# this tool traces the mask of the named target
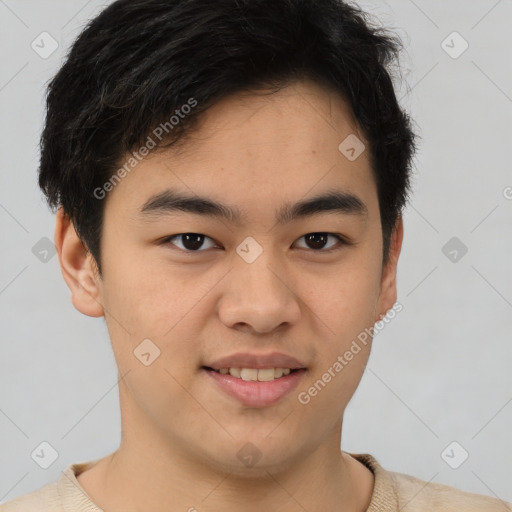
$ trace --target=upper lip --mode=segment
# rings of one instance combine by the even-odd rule
[[[242,353],[238,352],[218,359],[204,366],[217,370],[224,368],[253,368],[257,369],[272,368],[281,368],[298,369],[305,368],[305,365],[293,357],[283,353],[277,352],[273,352],[264,354],[248,353]]]

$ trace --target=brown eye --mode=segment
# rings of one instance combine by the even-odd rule
[[[173,245],[178,245],[174,243],[174,239],[181,239],[181,243],[182,247],[177,247],[180,249],[187,252],[201,252],[200,249],[203,248],[204,250],[203,244],[206,239],[210,240],[212,239],[206,236],[206,235],[194,233],[184,233],[182,234],[178,234],[168,237],[164,239],[163,243],[169,243]]]
[[[338,235],[331,233],[319,232],[314,233],[310,233],[303,236],[298,240],[304,239],[307,246],[306,248],[313,250],[315,252],[330,252],[338,249],[342,246],[346,244],[345,240]],[[335,244],[327,245],[330,236],[338,240],[338,246]]]

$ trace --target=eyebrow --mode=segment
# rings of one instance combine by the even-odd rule
[[[168,189],[149,198],[140,209],[141,216],[146,219],[158,217],[177,212],[181,212],[223,219],[233,223],[242,223],[248,221],[245,213],[237,208],[226,205],[208,198],[188,195],[171,189]],[[309,199],[300,201],[294,204],[286,203],[278,210],[276,217],[276,223],[281,225],[289,223],[295,220],[309,217],[323,213],[335,213],[343,215],[356,215],[365,218],[368,214],[368,209],[362,200],[352,193],[336,190],[326,192]]]

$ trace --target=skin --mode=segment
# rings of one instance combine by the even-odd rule
[[[273,510],[283,512],[317,510],[364,511],[369,505],[374,483],[373,473],[340,448],[343,414],[362,377],[370,352],[371,341],[306,406],[298,402],[296,394],[309,388],[350,346],[359,333],[372,326],[396,301],[396,268],[404,233],[401,219],[392,234],[389,263],[382,268],[382,238],[377,190],[366,150],[352,163],[339,152],[338,145],[351,133],[364,140],[347,105],[338,95],[315,83],[302,80],[271,95],[241,93],[226,98],[207,111],[184,150],[153,151],[109,193],[106,199],[102,244],[103,280],[98,277],[94,262],[61,209],[57,215],[55,237],[62,273],[71,291],[73,305],[86,316],[105,316],[121,380],[119,386],[122,421],[122,440],[118,450],[78,476],[79,484],[104,511],[240,511]],[[237,351],[268,352],[276,349],[304,361],[308,369],[297,389],[270,407],[247,408],[212,385],[200,367],[210,361]],[[142,221],[138,212],[149,196],[169,188],[205,196],[243,210],[247,221],[238,224],[183,212]],[[332,188],[356,194],[368,207],[367,217],[327,212],[276,227],[275,213],[284,202],[294,203]],[[305,241],[304,235],[321,232],[345,234],[353,243],[328,254]],[[162,353],[150,366],[144,366],[132,353],[145,337],[153,341]],[[236,253],[236,247],[250,235],[264,248],[262,254],[250,265]],[[165,237],[182,233],[199,233],[207,236],[199,252],[186,252],[182,237],[166,243],[159,242]],[[257,465],[246,468],[236,454],[249,441],[262,453]],[[338,246],[336,238],[329,237],[325,249]]]

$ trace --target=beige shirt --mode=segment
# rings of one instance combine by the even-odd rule
[[[349,454],[364,464],[373,472],[375,480],[370,504],[367,512],[484,512],[512,512],[512,504],[486,496],[462,491],[446,485],[424,481],[409,475],[385,470],[374,457],[368,454]],[[101,512],[82,488],[75,477],[97,462],[97,460],[69,465],[64,469],[58,481],[47,485],[35,491],[0,506],[0,512]]]

